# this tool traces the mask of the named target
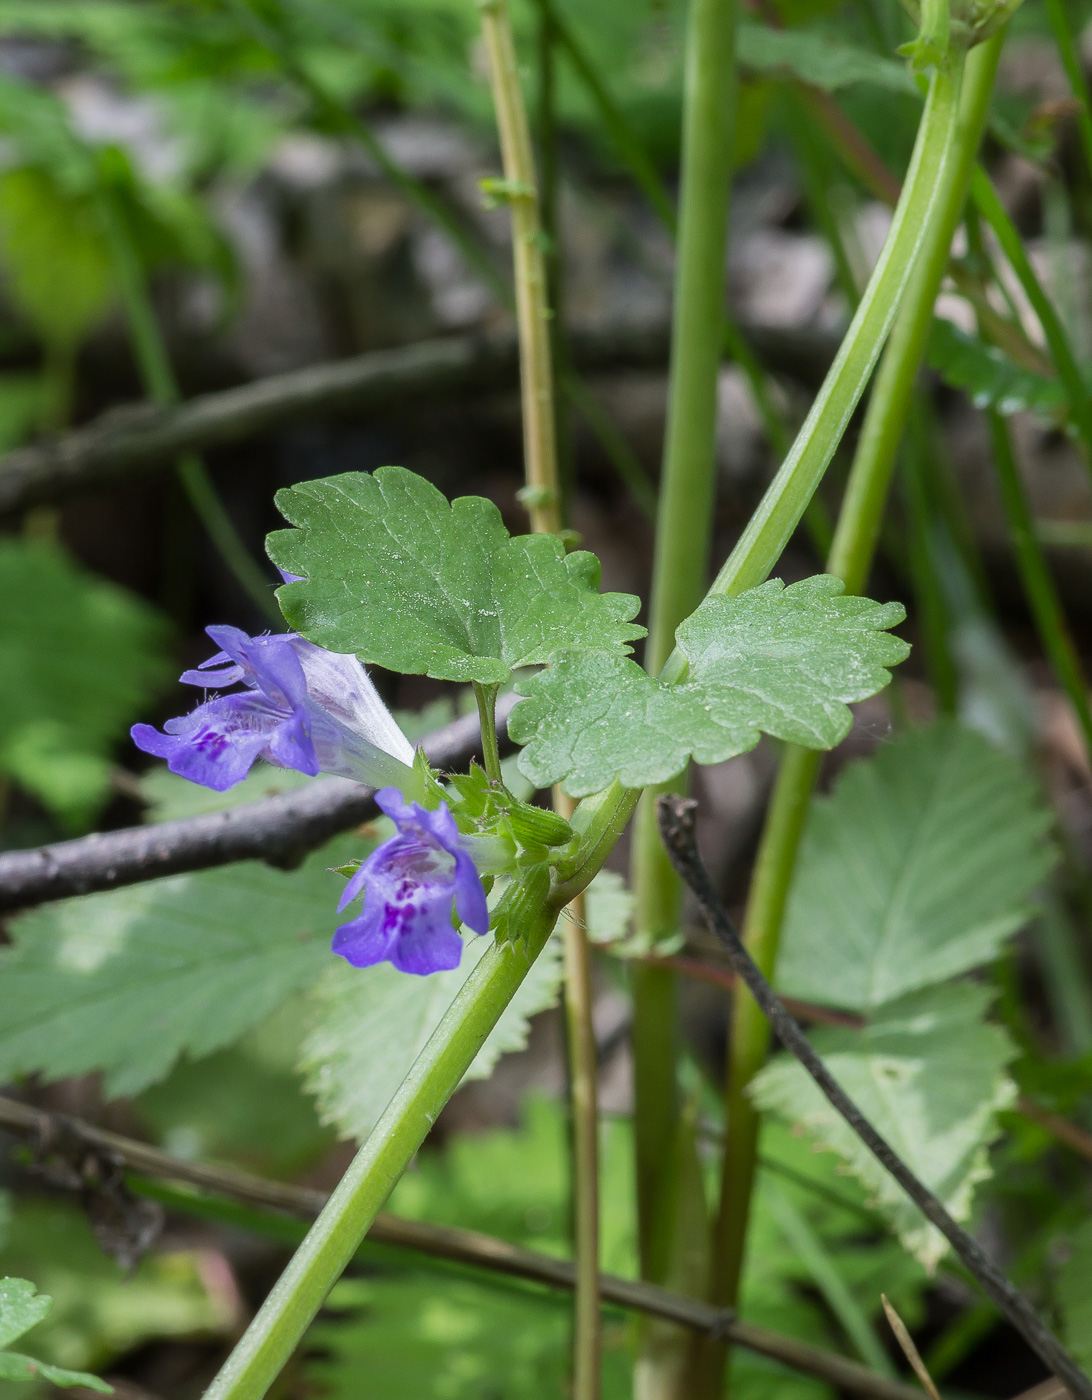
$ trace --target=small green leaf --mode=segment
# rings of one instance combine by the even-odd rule
[[[952,387],[963,390],[978,409],[992,408],[1004,415],[1029,410],[1054,423],[1067,414],[1068,401],[1064,387],[1058,380],[1046,378],[1016,364],[999,349],[961,331],[948,320],[934,318],[926,353],[927,363]]]
[[[102,1070],[110,1095],[131,1094],[164,1077],[182,1052],[198,1057],[232,1042],[282,1002],[318,977],[330,957],[329,941],[340,918],[335,909],[344,882],[327,868],[368,849],[349,835],[312,854],[298,871],[284,873],[255,862],[155,881],[123,890],[62,901],[25,915],[12,924],[13,946],[0,954],[0,1075],[39,1072],[50,1078]]]
[[[599,593],[599,561],[585,551],[566,555],[560,541],[546,534],[509,537],[496,505],[480,497],[461,497],[451,503],[426,480],[399,467],[385,467],[372,474],[352,473],[307,483],[277,494],[277,505],[298,530],[274,532],[268,539],[269,554],[281,568],[304,579],[281,587],[278,596],[289,625],[317,644],[396,671],[458,681],[506,682],[513,668],[544,663],[561,646],[623,655],[644,629],[630,622],[640,604],[632,595]]]
[[[902,606],[843,596],[843,582],[824,574],[787,587],[775,579],[736,598],[710,597],[678,628],[677,643],[690,665],[684,682],[667,685],[618,656],[559,653],[543,672],[522,683],[521,692],[528,698],[513,710],[508,729],[515,741],[526,745],[520,757],[521,770],[540,788],[561,781],[571,796],[581,797],[605,788],[614,778],[634,789],[663,781],[680,772],[691,756],[699,763],[715,763],[751,749],[763,733],[813,748],[831,748],[846,736],[853,719],[846,705],[874,694],[891,679],[886,668],[905,658],[908,645],[884,631],[904,620]]]
[[[863,1030],[821,1029],[810,1038],[832,1074],[908,1166],[943,1202],[958,1221],[968,1217],[976,1185],[991,1174],[986,1149],[997,1133],[997,1113],[1012,1102],[1016,1090],[1004,1071],[1015,1050],[1003,1029],[983,1022],[992,994],[991,989],[967,983],[956,983],[913,993],[883,1007]],[[944,1239],[883,1169],[797,1061],[783,1054],[766,1067],[753,1083],[753,1097],[760,1110],[775,1112],[838,1153],[890,1220],[906,1247],[931,1269],[948,1248]]]
[[[0,1347],[5,1348],[46,1317],[52,1309],[53,1299],[37,1292],[36,1286],[23,1278],[0,1278]],[[53,1366],[23,1354],[0,1350],[0,1380],[19,1381],[35,1381],[44,1379],[62,1387],[81,1385],[99,1392],[112,1393],[112,1388],[94,1375]]]
[[[988,961],[1028,917],[1030,896],[1052,866],[1056,854],[1046,838],[1051,818],[1037,798],[1035,787],[1017,762],[974,732],[948,722],[910,732],[845,770],[830,797],[812,804],[789,899],[777,971],[777,985],[785,993],[824,1004],[863,1011]]]
[[[305,1087],[316,1097],[321,1118],[345,1136],[361,1141],[366,1138],[443,1016],[493,940],[488,937],[467,938],[460,967],[425,977],[408,976],[385,964],[358,970],[340,962],[330,967],[311,993],[315,1024],[304,1042],[300,1067],[305,1075]],[[488,1078],[501,1055],[525,1047],[530,1017],[555,1004],[560,983],[560,960],[556,941],[549,942],[481,1048],[467,1075],[468,1079]]]
[[[6,1348],[47,1316],[52,1307],[52,1298],[37,1293],[36,1285],[24,1279],[7,1277],[0,1280],[0,1348]]]

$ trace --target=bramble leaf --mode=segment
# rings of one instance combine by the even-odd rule
[[[493,939],[468,937],[459,968],[425,977],[406,976],[385,963],[361,971],[340,963],[331,966],[311,992],[314,1026],[304,1043],[300,1067],[305,1075],[305,1087],[316,1096],[321,1119],[359,1142],[367,1137],[416,1058]],[[555,1004],[562,974],[556,941],[551,941],[539,956],[478,1053],[467,1074],[468,1079],[487,1078],[501,1055],[525,1047],[530,1017]]]
[[[312,854],[299,870],[286,873],[252,862],[64,901],[27,914],[12,924],[13,946],[0,954],[0,1076],[37,1071],[51,1078],[102,1070],[111,1095],[132,1094],[166,1075],[181,1053],[200,1056],[230,1043],[296,991],[314,981],[329,958],[329,941],[340,918],[335,909],[344,882],[327,867],[368,852],[361,840],[347,836]]]
[[[166,622],[140,598],[75,566],[56,546],[10,538],[0,543],[0,595],[11,601],[0,622],[0,768],[67,823],[78,826],[94,815],[109,791],[109,749],[169,675]]]
[[[908,1166],[944,1203],[956,1219],[967,1219],[976,1185],[990,1174],[986,1148],[997,1134],[997,1113],[1010,1104],[1016,1092],[1004,1069],[1016,1052],[1003,1029],[983,1022],[993,992],[988,988],[964,982],[918,991],[884,1006],[862,1030],[822,1028],[810,1038],[832,1074]],[[947,1248],[946,1242],[880,1165],[795,1059],[782,1055],[765,1068],[753,1083],[753,1098],[760,1109],[775,1112],[838,1153],[892,1223],[906,1247],[931,1269]]]
[[[399,672],[459,681],[506,682],[513,668],[544,663],[560,646],[615,655],[629,652],[627,642],[645,634],[632,620],[640,604],[632,595],[599,593],[599,561],[585,551],[565,555],[561,542],[547,534],[510,537],[493,502],[477,497],[461,497],[451,503],[428,481],[400,467],[383,467],[373,474],[353,473],[311,482],[277,493],[278,507],[297,529],[274,532],[268,539],[269,556],[286,572],[304,577],[277,591],[289,625],[317,644]]]
[[[988,961],[1028,917],[1030,896],[1056,858],[1046,837],[1051,817],[1037,800],[1034,786],[1017,762],[976,733],[950,722],[909,733],[844,771],[830,797],[812,804],[790,895],[777,971],[778,989],[803,999],[863,1011]]]
[[[853,720],[846,704],[873,695],[891,679],[886,668],[903,660],[909,649],[903,641],[884,632],[904,619],[903,607],[844,595],[842,581],[823,574],[786,587],[775,579],[737,597],[710,597],[678,628],[677,643],[690,665],[685,681],[672,686],[648,675],[633,662],[616,656],[560,652],[545,670],[520,684],[526,698],[510,714],[509,733],[523,748],[520,769],[539,788],[561,781],[569,794],[578,798],[602,789],[615,779],[635,789],[663,781],[680,772],[691,756],[699,763],[716,763],[755,747],[762,732],[813,748],[831,748],[846,736]]]

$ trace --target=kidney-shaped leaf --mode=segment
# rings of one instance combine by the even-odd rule
[[[624,658],[566,652],[519,688],[526,697],[509,718],[509,733],[524,747],[520,769],[538,788],[561,782],[573,797],[601,790],[616,778],[628,787],[642,787],[672,778],[692,756],[698,763],[716,763],[753,748],[762,732],[813,748],[831,748],[845,736],[853,720],[846,704],[871,696],[891,679],[887,668],[905,658],[908,645],[885,631],[905,617],[901,604],[880,605],[845,593],[841,580],[821,575],[787,587],[775,579],[737,597],[710,597],[678,628],[677,643],[690,665],[683,683],[667,685]]]
[[[293,627],[316,644],[401,672],[459,681],[506,682],[513,668],[542,663],[561,646],[615,653],[628,653],[627,641],[645,635],[632,621],[640,601],[631,595],[599,593],[599,562],[587,551],[568,554],[554,535],[509,536],[496,505],[480,497],[461,497],[450,503],[430,482],[400,467],[383,467],[371,475],[356,472],[309,482],[277,494],[280,511],[299,529],[272,533],[267,544],[272,558],[286,573],[303,576],[277,593],[286,617]]]

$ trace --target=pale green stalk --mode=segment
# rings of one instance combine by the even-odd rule
[[[508,944],[491,949],[482,959],[424,1049],[329,1204],[207,1394],[206,1400],[259,1400],[285,1364],[389,1192],[423,1140],[444,1103],[459,1082],[545,942],[559,910],[584,889],[603,864],[633,812],[639,794],[617,785],[580,804],[573,819],[580,849],[562,870],[545,909],[528,909],[526,937],[518,946]],[[740,591],[743,578],[765,578],[781,553],[786,515],[799,519],[808,500],[794,473],[781,471],[767,493],[762,526],[749,534],[746,552],[736,552],[720,578],[720,591]],[[880,341],[870,350],[864,345],[838,357],[821,394],[824,409],[805,424],[809,439],[823,439],[822,452],[828,461],[848,416],[845,405],[861,392],[855,387],[862,358],[874,363]],[[918,247],[920,216],[932,208],[946,165],[946,159],[923,171],[920,159],[915,161],[916,180],[906,182],[911,196],[910,214],[892,224],[891,238]],[[874,315],[850,327],[854,336],[882,340],[889,323]],[[810,472],[816,448],[798,441],[792,457],[796,473]],[[918,133],[936,150],[935,122]],[[906,279],[888,285],[892,296],[900,296]],[[683,668],[668,664],[677,677]]]
[[[1082,61],[1066,10],[1065,0],[1045,0],[1046,9],[1061,59],[1074,95],[1080,103],[1078,121],[1081,140],[1088,169],[1092,174],[1092,103]]]
[[[562,524],[561,487],[557,453],[557,406],[554,391],[551,320],[548,296],[548,274],[531,137],[520,80],[507,0],[479,0],[512,225],[514,280],[520,356],[526,485],[522,494],[536,532],[559,533]],[[597,1056],[593,1019],[594,989],[582,894],[575,896],[562,929],[573,1155],[574,1240],[577,1272],[573,1332],[573,1400],[597,1400],[600,1393],[601,1317],[599,1290],[599,1197]],[[573,815],[573,801],[557,788],[554,808],[568,819]]]
[[[725,254],[735,112],[734,60],[736,0],[691,0],[688,20],[680,201],[667,418],[654,557],[646,670],[657,675],[673,649],[676,628],[699,604],[707,584],[714,501],[717,379],[723,341]],[[677,1135],[675,974],[661,967],[637,964],[630,973],[633,996],[634,1114],[639,1240],[642,1276],[663,1284],[671,1275],[671,1222],[676,1218],[670,1162]],[[636,902],[636,933],[651,945],[677,930],[681,906],[681,886],[660,841],[655,820],[655,790],[648,791],[638,811],[631,856],[631,876]],[[637,1393],[646,1400],[676,1394],[688,1340],[684,1332],[663,1338],[663,1328],[646,1328],[637,1377]]]
[[[860,593],[867,579],[898,447],[908,417],[917,372],[981,136],[1002,41],[1000,35],[972,52],[967,60],[959,111],[945,144],[945,168],[922,228],[917,264],[871,396],[826,568],[845,581],[848,592]],[[725,1110],[726,1136],[709,1296],[717,1305],[733,1305],[737,1299],[744,1259],[756,1160],[759,1118],[746,1091],[764,1062],[769,1044],[769,1024],[745,988],[734,992]],[[810,795],[819,769],[820,755],[789,745],[776,782],[746,910],[743,933],[753,956],[768,977],[773,975],[788,890]],[[715,1344],[706,1348],[703,1395],[719,1395],[727,1349]],[[937,71],[932,86],[954,80],[949,72]],[[859,316],[870,298],[866,290]]]

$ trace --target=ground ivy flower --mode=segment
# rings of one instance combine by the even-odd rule
[[[395,788],[386,788],[376,794],[377,804],[395,824],[398,832],[375,850],[349,880],[339,905],[340,912],[364,892],[364,906],[360,916],[336,929],[332,949],[357,968],[389,960],[400,971],[422,975],[456,967],[461,959],[462,939],[452,924],[453,907],[462,923],[480,935],[488,931],[490,919],[481,878],[446,803],[429,812],[416,803],[406,803]]]
[[[183,672],[182,682],[218,691],[242,682],[243,690],[207,700],[186,716],[167,721],[162,734],[147,724],[134,725],[131,736],[139,748],[166,760],[171,771],[220,792],[240,782],[260,756],[275,765],[313,775],[323,772],[344,776],[374,786],[393,784],[411,792],[417,788],[412,749],[355,656],[329,652],[292,633],[251,637],[233,626],[213,626],[206,632],[222,650],[195,670]]]

